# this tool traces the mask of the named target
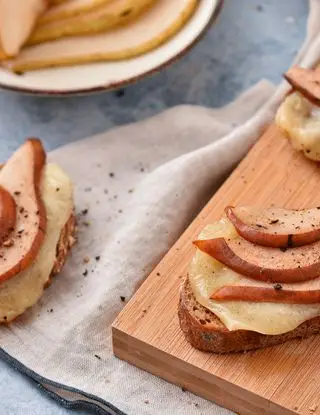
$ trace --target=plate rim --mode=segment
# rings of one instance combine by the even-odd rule
[[[75,89],[66,91],[49,89],[36,89],[24,87],[12,86],[0,82],[0,90],[9,91],[28,95],[54,97],[68,97],[84,95],[88,95],[111,91],[123,88],[129,85],[134,84],[145,77],[154,75],[177,61],[187,54],[205,35],[220,14],[225,0],[217,0],[217,5],[213,11],[212,15],[207,23],[193,41],[177,54],[171,58],[153,68],[142,73],[122,81],[105,84],[93,87]]]

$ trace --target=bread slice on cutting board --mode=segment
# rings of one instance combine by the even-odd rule
[[[277,209],[273,210],[243,208],[233,210],[237,213],[254,212],[254,217],[258,217],[260,221],[255,221],[256,231],[252,224],[252,215],[242,215],[241,230],[247,225],[251,232],[243,233],[248,240],[241,237],[233,223],[226,217],[205,227],[194,244],[197,249],[191,262],[187,278],[181,289],[178,312],[181,328],[189,342],[199,350],[221,353],[244,351],[279,344],[297,337],[303,338],[320,331],[320,313],[319,236],[311,235],[317,239],[310,239],[311,231],[316,229],[318,209],[295,211]],[[278,243],[279,230],[284,237],[287,231],[292,232],[292,225],[296,233],[283,239],[288,243],[278,248],[273,247],[275,239]],[[261,236],[261,232],[265,232],[267,238],[263,238],[263,243],[272,240],[271,246],[258,245],[249,241],[257,239],[254,232]],[[305,272],[310,269],[309,262],[316,253],[317,262],[310,273]],[[293,219],[300,217],[298,229]],[[293,246],[295,240],[304,245]],[[280,220],[283,216],[291,220]],[[301,235],[309,236],[302,240]],[[302,235],[300,225],[304,226]],[[258,249],[259,255],[253,255]],[[227,214],[230,209],[226,208]]]
[[[178,311],[180,326],[187,339],[192,346],[200,350],[208,352],[219,353],[242,352],[280,344],[296,338],[306,338],[312,335],[320,332],[320,317],[316,317],[303,323],[293,330],[284,334],[276,335],[266,335],[254,331],[242,330],[236,330],[232,331],[228,330],[220,319],[215,314],[198,303],[191,288],[190,283],[187,277],[180,291],[180,297]]]

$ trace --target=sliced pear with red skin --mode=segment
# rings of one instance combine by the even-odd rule
[[[17,212],[16,205],[15,201],[13,197],[4,187],[0,186],[0,242],[7,238],[11,232],[15,229],[16,223],[16,216]]]
[[[271,208],[263,209],[256,207],[248,207],[244,206],[234,207],[229,206],[225,210],[227,216],[233,224],[240,235],[247,240],[256,244],[271,247],[287,247],[307,245],[320,240],[320,208],[316,208],[300,210],[291,210],[279,208]]]
[[[293,89],[299,91],[307,100],[311,102],[317,106],[320,106],[320,70],[316,69],[302,68],[303,67],[294,66],[287,71],[283,76],[291,85]]]
[[[320,275],[320,241],[314,243],[306,246],[288,249],[284,249],[272,248],[256,245],[240,237],[231,239],[220,238],[194,241],[194,243],[201,251],[206,253],[233,270],[252,279],[260,281],[279,283],[294,283],[306,281],[316,278]]]
[[[41,247],[45,234],[47,221],[45,208],[40,196],[40,186],[43,170],[46,160],[46,155],[41,143],[38,139],[28,139],[12,156],[3,167],[0,172],[0,185],[14,196],[18,212],[14,231],[10,234],[9,239],[2,243],[0,247],[0,283],[13,277],[22,271],[34,261]]]
[[[159,0],[147,11],[129,25],[120,27],[100,34],[65,38],[25,48],[21,52],[15,59],[3,61],[2,66],[15,72],[19,72],[59,66],[66,66],[91,62],[97,62],[127,59],[140,55],[158,47],[177,33],[190,18],[198,5],[198,0]]]
[[[216,301],[237,301],[256,302],[260,303],[265,302],[287,304],[316,304],[320,303],[320,290],[306,291],[298,291],[270,288],[252,287],[230,286],[222,287],[209,298]]]

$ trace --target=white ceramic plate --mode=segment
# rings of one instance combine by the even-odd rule
[[[191,19],[176,36],[158,48],[144,55],[128,60],[113,62],[97,63],[61,68],[57,68],[28,72],[19,76],[0,67],[0,88],[31,94],[44,95],[66,95],[85,94],[119,88],[160,70],[183,55],[201,38],[220,11],[223,0],[200,0],[199,6]]]

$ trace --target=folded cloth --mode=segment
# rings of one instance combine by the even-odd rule
[[[89,209],[86,215],[79,215],[79,240],[64,270],[46,291],[40,302],[11,325],[0,328],[1,356],[30,377],[40,386],[63,404],[70,407],[97,408],[104,414],[199,414],[226,414],[230,412],[180,389],[113,357],[111,345],[111,323],[141,282],[168,250],[237,163],[244,157],[270,121],[278,104],[289,86],[282,84],[277,91],[269,82],[262,81],[221,110],[190,106],[176,107],[145,121],[123,127],[61,148],[51,153],[50,158],[63,166],[75,183],[76,205],[79,211]],[[319,19],[319,0],[312,0],[307,40],[296,61],[311,66],[317,61],[320,52]],[[90,258],[89,264],[82,261],[86,255]]]

